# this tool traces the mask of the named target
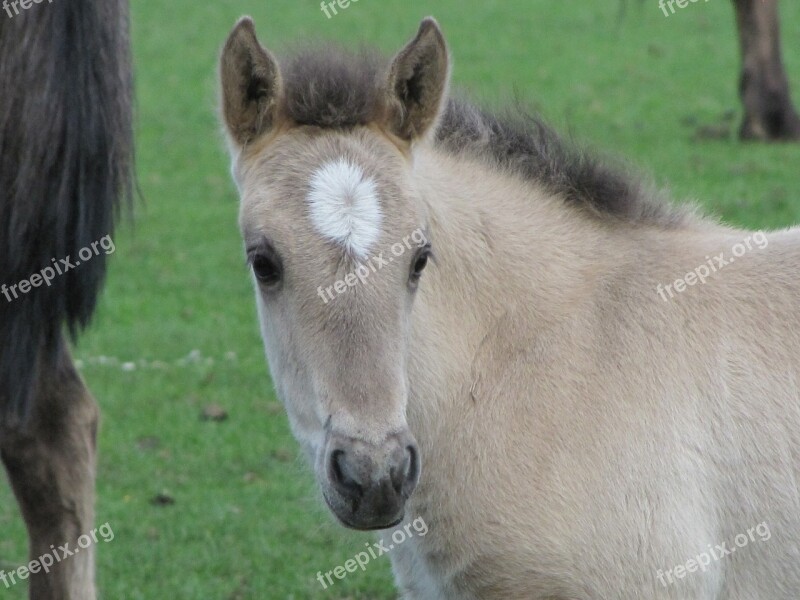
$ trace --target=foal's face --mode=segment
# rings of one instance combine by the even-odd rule
[[[285,78],[273,57],[258,44],[252,22],[244,18],[231,33],[221,56],[223,114],[234,161],[233,171],[242,199],[240,223],[255,287],[261,327],[275,386],[288,411],[292,429],[313,463],[326,502],[343,524],[360,529],[389,528],[403,519],[405,504],[418,482],[422,462],[405,417],[408,398],[407,366],[413,303],[431,252],[425,214],[408,180],[413,143],[431,129],[441,109],[447,78],[447,50],[435,21],[424,21],[416,38],[395,59],[381,83],[376,71],[354,76],[353,71],[336,64],[315,68],[304,61]]]
[[[364,529],[390,527],[403,518],[404,504],[420,477],[420,456],[405,419],[408,390],[406,372],[412,304],[430,253],[425,218],[404,184],[405,158],[389,141],[366,129],[347,135],[296,130],[278,138],[260,154],[240,162],[237,178],[242,192],[241,227],[254,280],[262,332],[275,386],[287,409],[293,430],[313,463],[327,504],[344,524]]]

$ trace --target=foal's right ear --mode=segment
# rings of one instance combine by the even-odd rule
[[[436,21],[429,17],[422,21],[416,37],[396,56],[391,65],[388,78],[389,110],[389,127],[395,135],[408,142],[413,142],[432,130],[441,112],[447,91],[449,76],[449,58],[445,39]]]
[[[228,133],[235,144],[242,146],[271,129],[275,125],[281,90],[281,79],[278,64],[271,54],[260,45],[257,38],[254,23],[249,17],[244,17],[236,24],[225,43],[220,60],[220,75],[222,94],[222,106],[223,116]]]

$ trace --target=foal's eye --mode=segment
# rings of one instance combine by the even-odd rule
[[[257,254],[252,259],[252,268],[255,275],[259,282],[266,286],[275,286],[280,282],[282,275],[282,267],[278,258],[264,254]]]
[[[420,278],[429,261],[431,254],[431,250],[430,246],[424,246],[418,253],[412,266],[412,270],[410,276],[410,281],[415,284]]]

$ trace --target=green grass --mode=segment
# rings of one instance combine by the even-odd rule
[[[755,228],[782,227],[800,220],[800,145],[742,145],[733,136],[741,112],[736,95],[738,60],[731,5],[723,0],[695,4],[666,19],[653,2],[632,2],[623,16],[618,2],[515,0],[397,2],[362,0],[328,21],[316,0],[217,0],[213,2],[132,0],[138,98],[138,172],[145,202],[118,234],[107,288],[93,326],[75,351],[87,380],[104,410],[100,440],[98,523],[111,522],[116,538],[98,549],[99,584],[103,598],[131,600],[161,598],[196,600],[394,598],[388,560],[383,559],[323,592],[314,575],[339,565],[359,551],[367,537],[342,531],[321,506],[309,470],[303,465],[269,381],[255,322],[254,305],[236,226],[237,204],[216,119],[215,63],[218,49],[237,17],[252,14],[265,44],[279,51],[297,40],[322,37],[373,44],[392,53],[414,33],[420,17],[433,13],[444,27],[455,59],[454,82],[494,105],[519,97],[534,105],[559,128],[603,151],[629,159],[680,198],[695,199],[730,222]],[[8,491],[0,489],[0,567],[21,563],[25,560],[25,533]],[[800,98],[800,48],[791,42],[800,36],[800,4],[783,2],[786,61]],[[201,410],[214,402],[230,413],[225,422],[202,421]],[[694,140],[697,127],[731,127],[727,138]],[[89,360],[102,356],[138,363],[133,372]],[[162,492],[174,497],[174,505],[154,506],[150,499]],[[23,585],[2,594],[2,598],[23,599]],[[161,368],[138,365],[141,360],[162,362]]]

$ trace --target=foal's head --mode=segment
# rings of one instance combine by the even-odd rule
[[[230,34],[221,57],[222,111],[233,159],[233,174],[241,194],[240,224],[254,280],[262,332],[275,386],[286,407],[294,433],[315,465],[316,475],[328,505],[343,524],[363,530],[392,527],[404,517],[404,505],[419,480],[421,464],[417,446],[405,420],[411,307],[430,253],[425,212],[408,181],[413,144],[432,131],[443,104],[448,80],[448,56],[443,36],[433,19],[424,20],[417,35],[386,68],[371,59],[345,61],[340,53],[301,55],[284,68],[257,41],[252,20],[242,19]]]

